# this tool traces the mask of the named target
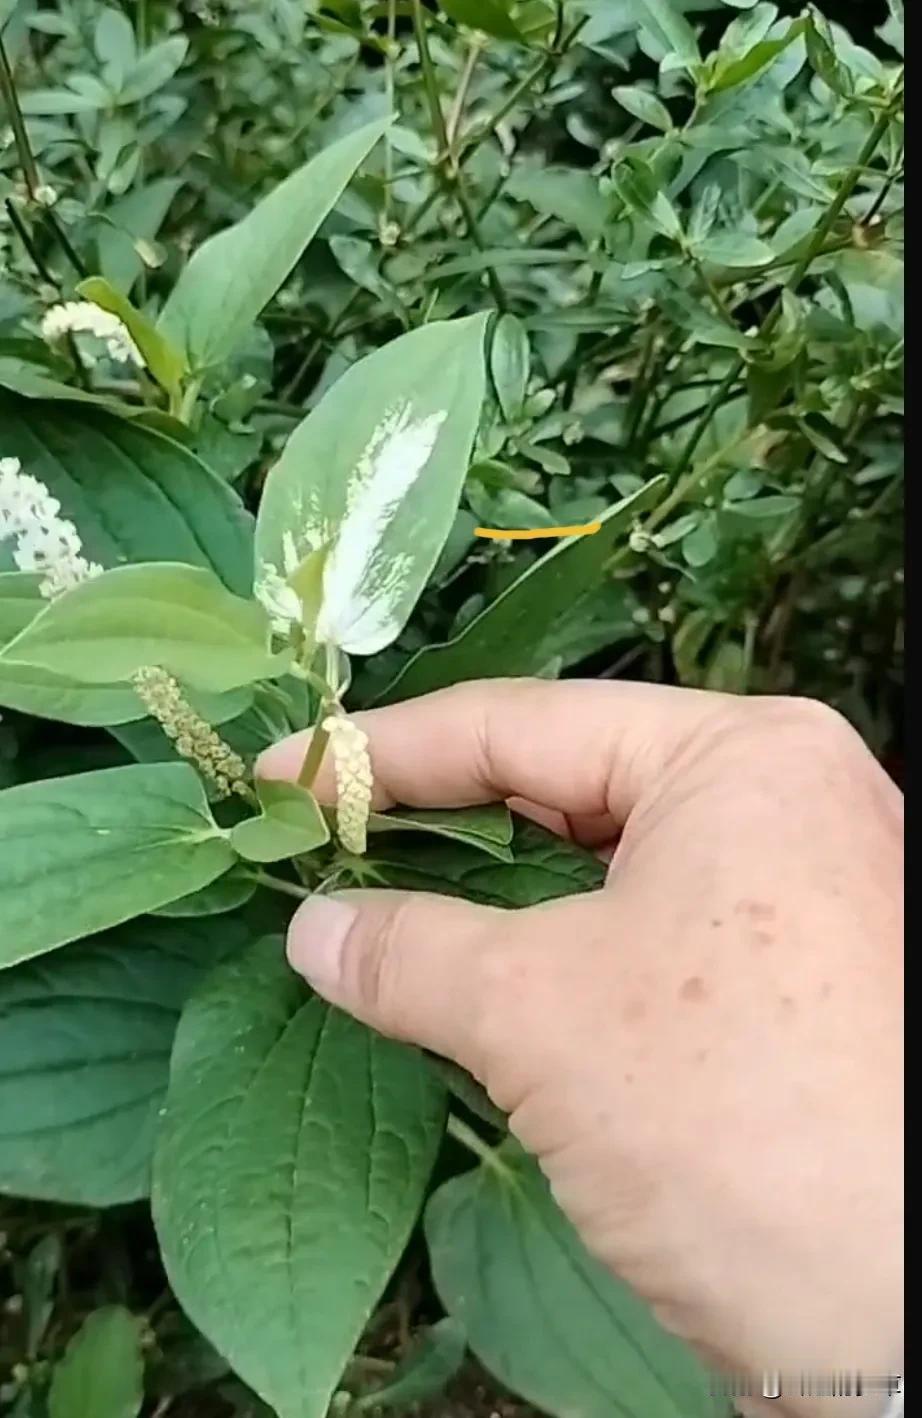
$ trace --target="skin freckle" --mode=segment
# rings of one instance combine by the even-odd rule
[[[683,1000],[691,1002],[699,1002],[707,997],[707,989],[705,983],[701,977],[695,976],[687,979],[680,988],[679,997]]]
[[[776,908],[772,903],[746,898],[741,898],[735,908],[735,914],[747,916],[754,922],[768,923],[774,920],[776,916]]]
[[[634,999],[627,1002],[622,1013],[622,1017],[625,1024],[629,1024],[638,1023],[646,1017],[648,1011],[646,1003],[641,999]]]
[[[790,1016],[796,1013],[796,1005],[794,999],[790,996],[786,995],[781,997],[779,1002],[781,1011],[785,1016]]]

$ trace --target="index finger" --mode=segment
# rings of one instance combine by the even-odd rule
[[[726,696],[662,686],[585,680],[557,681],[521,679],[474,681],[401,703],[350,715],[368,735],[375,784],[374,805],[380,811],[399,804],[415,807],[459,807],[519,797],[568,815],[607,816],[620,828],[640,798],[654,786],[694,733],[728,703]],[[263,752],[256,767],[259,777],[296,780],[312,731],[306,729]],[[315,787],[322,801],[336,797],[331,765],[325,760]]]

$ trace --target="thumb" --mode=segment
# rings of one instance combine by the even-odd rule
[[[384,1034],[414,1043],[451,1058],[479,1077],[484,1026],[498,1008],[497,995],[505,992],[503,960],[517,957],[518,919],[531,912],[508,911],[426,893],[383,890],[358,890],[311,897],[297,910],[288,930],[288,955],[291,965],[323,997]]]

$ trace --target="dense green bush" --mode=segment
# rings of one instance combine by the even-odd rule
[[[812,10],[744,0],[333,0],[136,0],[0,0],[0,83],[9,127],[0,131],[0,957],[0,1160],[23,1314],[0,1353],[13,1367],[4,1391],[17,1418],[76,1418],[87,1372],[100,1380],[93,1418],[145,1412],[355,1414],[380,1403],[402,1412],[452,1379],[468,1346],[498,1379],[550,1414],[687,1418],[725,1412],[696,1363],[584,1254],[526,1159],[472,1083],[335,1015],[286,972],[279,945],[290,897],[348,879],[431,886],[512,907],[598,884],[597,863],[497,810],[377,817],[345,794],[334,817],[312,800],[313,759],[290,792],[252,783],[255,753],[288,730],[321,721],[362,779],[361,745],[349,739],[347,710],[479,676],[579,673],[819,695],[848,712],[879,752],[898,751],[902,642],[902,2],[893,0],[854,35]],[[156,1224],[172,1287],[217,1353],[184,1325],[140,1239],[154,1148]],[[440,1313],[428,1283],[411,1317],[426,1333],[405,1356],[406,1282],[425,1252],[414,1219],[425,1201],[425,1240]],[[116,1278],[71,1261],[98,1229],[127,1249]],[[533,531],[598,521],[598,532],[545,543],[478,536],[476,529]],[[403,1316],[400,1341],[387,1334],[388,1283]]]

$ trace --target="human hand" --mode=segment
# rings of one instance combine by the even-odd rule
[[[749,699],[650,686],[593,682],[492,681],[467,685],[355,717],[369,734],[378,808],[525,800],[531,815],[595,848],[616,847],[604,890],[511,912],[422,893],[364,890],[312,898],[297,911],[289,932],[289,960],[322,995],[377,1029],[449,1056],[477,1077],[546,1173],[558,1201],[592,1250],[651,1303],[661,1322],[731,1372],[899,1371],[902,1326],[901,1243],[902,799],[855,734],[835,713],[807,700]],[[296,777],[304,754],[303,734],[264,753],[258,769],[266,777]],[[316,790],[332,802],[332,776],[322,771]],[[791,1412],[827,1411],[805,1400]]]

